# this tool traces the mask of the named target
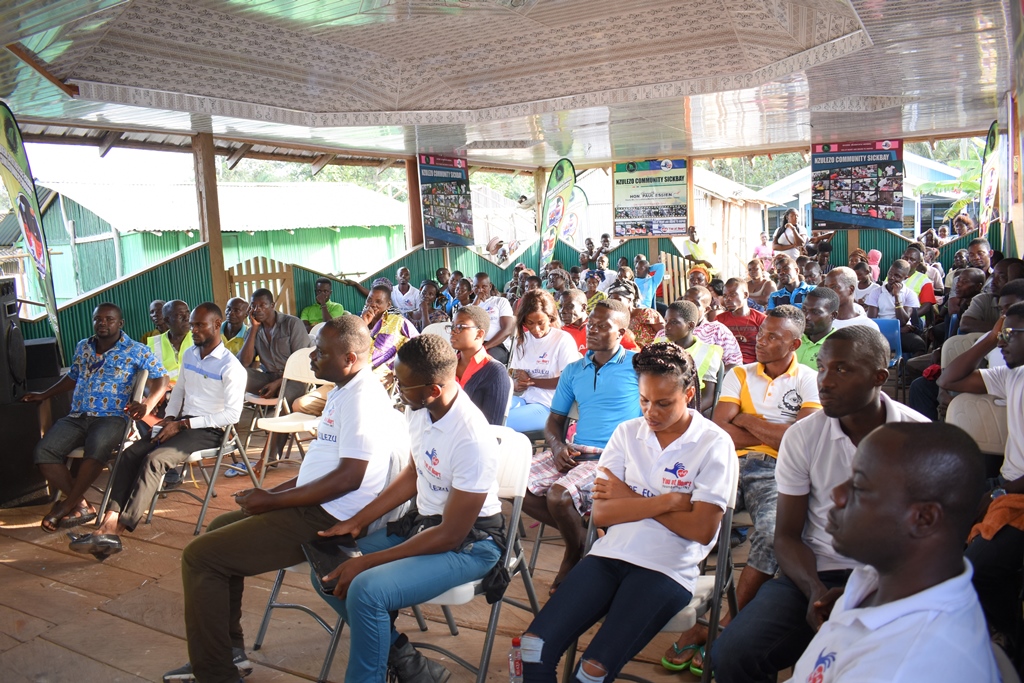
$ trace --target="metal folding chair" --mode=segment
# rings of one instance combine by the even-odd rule
[[[162,477],[159,489],[154,493],[146,520],[147,524],[151,522],[158,497],[163,494],[180,493],[191,497],[202,504],[201,509],[193,535],[199,535],[211,498],[216,496],[215,487],[225,456],[235,453],[242,459],[242,465],[226,464],[226,468],[245,471],[249,475],[254,487],[259,487],[260,483],[257,479],[246,453],[239,439],[234,425],[230,425],[225,430],[219,447],[195,451],[186,459],[185,464],[197,464],[207,486],[206,496],[202,498],[184,488],[164,489]],[[203,461],[214,459],[211,473],[207,474]]]
[[[127,446],[129,440],[135,432],[134,420],[128,419],[122,438],[117,449],[113,454],[113,462],[108,464],[109,477],[106,486],[102,487],[93,484],[91,488],[103,494],[102,501],[97,513],[96,526],[100,525],[108,505],[111,493],[111,486],[123,453]],[[146,383],[148,379],[148,370],[141,369],[136,372],[130,401],[137,402],[142,400]],[[71,460],[84,458],[84,447],[79,447],[72,450],[65,458],[69,465]]]

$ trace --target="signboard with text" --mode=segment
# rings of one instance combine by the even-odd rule
[[[688,217],[687,161],[683,159],[664,159],[615,163],[613,171],[614,233],[618,238],[685,235],[687,231]]]
[[[420,154],[418,158],[422,217],[424,233],[424,248],[429,249],[439,249],[451,246],[470,246],[474,244],[472,208],[467,159]]]
[[[811,164],[812,184],[812,225],[814,230],[829,230],[866,228],[900,230],[903,224],[903,203],[904,179],[901,140],[813,144]]]

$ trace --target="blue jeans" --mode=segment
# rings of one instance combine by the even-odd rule
[[[517,432],[538,431],[543,430],[550,414],[550,408],[538,403],[527,403],[521,396],[513,396],[509,413],[505,425]]]
[[[747,563],[750,567],[762,573],[772,576],[778,571],[778,566],[774,553],[774,539],[776,520],[778,491],[775,477],[776,459],[772,457],[761,459],[759,454],[740,458],[739,485],[737,510],[746,509],[750,514],[754,524],[749,536],[751,545]]]
[[[493,540],[471,543],[461,552],[448,552],[410,557],[378,566],[363,572],[354,579],[344,600],[317,593],[343,617],[350,628],[350,654],[345,677],[346,683],[385,682],[389,648],[399,634],[392,628],[389,612],[423,603],[458,585],[483,578],[500,559],[501,551]],[[366,554],[388,549],[404,542],[407,538],[388,534],[382,529],[358,541],[359,549]],[[314,586],[318,586],[316,577],[312,577]]]
[[[83,415],[78,417],[66,416],[55,422],[35,446],[33,456],[34,464],[64,464],[68,454],[77,447],[84,447],[84,457],[104,462],[108,461],[121,443],[127,423],[126,417],[116,416],[93,416]]]
[[[795,664],[816,634],[806,619],[809,598],[787,577],[783,576],[763,584],[753,600],[742,609],[715,641],[712,650],[712,664],[717,683],[767,683],[775,681],[778,672]],[[846,570],[819,572],[818,577],[827,588],[845,586],[850,572]]]
[[[664,574],[620,560],[589,555],[574,567],[528,628],[523,639],[524,682],[552,682],[557,680],[557,666],[562,655],[575,640],[604,616],[605,620],[582,657],[605,668],[607,680],[615,678],[626,663],[642,650],[669,620],[690,602],[691,594],[681,585]]]

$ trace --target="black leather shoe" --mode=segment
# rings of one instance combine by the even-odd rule
[[[399,683],[445,683],[451,677],[451,673],[442,665],[425,657],[414,648],[403,633],[390,648],[388,660],[388,670]]]
[[[75,552],[86,554],[91,554],[102,561],[111,555],[121,552],[123,548],[120,538],[114,534],[95,534],[91,533],[78,535],[69,533],[70,540],[69,549]]]

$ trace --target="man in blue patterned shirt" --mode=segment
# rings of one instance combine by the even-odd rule
[[[103,303],[96,308],[93,315],[94,336],[79,342],[68,374],[46,391],[27,393],[21,400],[27,402],[41,402],[54,395],[73,390],[71,412],[53,425],[35,447],[34,460],[51,486],[63,494],[43,520],[42,529],[49,533],[87,523],[97,516],[84,495],[120,443],[128,419],[140,419],[149,414],[162,398],[168,386],[167,373],[148,347],[132,340],[122,331],[123,319],[121,309],[112,303]],[[148,370],[148,397],[142,402],[130,401],[136,373],[140,370]],[[65,465],[66,456],[76,447],[84,447],[84,457],[77,476],[73,477]]]

